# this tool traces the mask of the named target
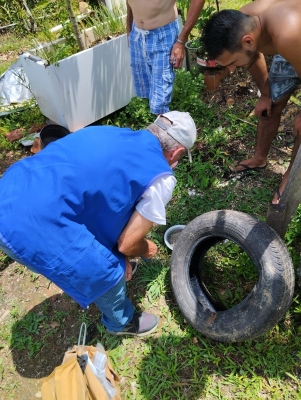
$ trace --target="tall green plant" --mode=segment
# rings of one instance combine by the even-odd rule
[[[191,1],[189,0],[177,0],[176,3],[178,10],[184,22],[186,21],[188,11]],[[201,14],[200,15],[200,19],[202,15],[204,10],[208,9],[212,9],[216,12],[219,8],[219,1],[217,0],[208,0],[205,2],[205,6]]]
[[[27,32],[29,27],[28,24],[26,11],[19,1],[15,0],[8,0],[6,1],[2,1],[0,5],[0,13],[1,17],[0,24],[4,26],[4,25],[17,24],[16,28],[25,32]]]
[[[119,7],[114,7],[110,11],[103,3],[99,8],[94,10],[93,16],[90,17],[93,27],[94,33],[98,40],[106,40],[108,37],[122,34],[126,32],[126,23],[125,19],[126,13],[126,9],[124,5],[120,5]]]
[[[202,50],[201,41],[200,41],[203,29],[205,25],[208,20],[216,10],[215,6],[209,5],[203,9],[195,25],[195,29],[193,29],[190,35],[191,39],[189,43],[189,48],[193,50],[198,56],[202,56],[203,51]]]

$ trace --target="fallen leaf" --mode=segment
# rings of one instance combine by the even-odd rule
[[[33,124],[29,132],[29,134],[39,132],[42,128],[46,126],[46,124]]]
[[[23,128],[18,128],[16,129],[11,131],[5,134],[5,136],[10,142],[18,140],[23,137],[23,132],[24,132]]]
[[[54,329],[60,326],[61,325],[57,322],[55,321],[51,321],[53,322],[50,322],[50,326]]]

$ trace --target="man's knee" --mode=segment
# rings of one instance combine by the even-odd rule
[[[286,96],[280,99],[275,102],[272,103],[272,114],[275,115],[280,115],[285,107],[286,107],[288,101],[290,96]]]

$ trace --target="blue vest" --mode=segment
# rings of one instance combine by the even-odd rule
[[[115,285],[125,273],[125,258],[117,249],[117,240],[145,190],[161,175],[171,175],[172,171],[163,155],[158,139],[147,130],[135,131],[130,129],[105,126],[94,126],[82,129],[48,145],[45,149],[33,156],[17,162],[8,169],[0,180],[0,237],[16,256],[48,278],[84,307],[88,305]]]

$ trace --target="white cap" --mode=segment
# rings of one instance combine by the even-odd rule
[[[161,129],[163,129],[178,142],[186,148],[188,152],[189,161],[192,162],[192,158],[190,150],[192,147],[196,139],[196,127],[194,121],[188,112],[184,112],[174,111],[169,112],[165,113],[158,116],[155,122]],[[162,116],[166,118],[173,124],[169,128],[158,119]]]

